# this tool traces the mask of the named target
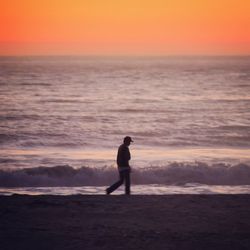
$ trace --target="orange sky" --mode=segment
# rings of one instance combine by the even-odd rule
[[[132,55],[155,54],[159,55],[202,54],[233,54],[250,55],[250,0],[244,0],[113,0],[45,0],[41,1],[35,0],[0,0],[0,55],[53,54],[77,54],[81,55],[98,54],[127,54]]]

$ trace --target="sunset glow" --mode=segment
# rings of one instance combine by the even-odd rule
[[[0,55],[16,55],[37,54],[41,55],[56,54],[80,54],[84,55],[99,54],[109,54],[113,55],[122,54],[158,54],[162,55],[183,54],[237,54],[246,55],[250,54],[250,0],[223,0],[219,1],[211,0],[200,1],[196,0],[178,0],[174,1],[166,0],[146,0],[142,1],[136,0],[108,0],[104,1],[96,0],[58,0],[52,1],[46,0],[42,1],[26,0],[14,0],[10,1],[1,1],[0,6],[1,13],[0,18]]]

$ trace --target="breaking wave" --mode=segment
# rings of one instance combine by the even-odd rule
[[[166,166],[154,166],[142,169],[134,169],[131,176],[133,184],[154,184],[177,185],[184,185],[188,183],[196,183],[212,185],[250,185],[250,166],[245,164],[229,165],[223,163],[211,165],[204,163],[195,163],[191,164],[183,163],[172,163]],[[62,166],[29,168],[18,170],[0,170],[0,187],[33,187],[78,186],[96,186],[109,185],[117,180],[117,170],[113,167],[92,168],[88,167],[83,167],[76,169],[67,165]]]

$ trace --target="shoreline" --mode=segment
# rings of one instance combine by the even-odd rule
[[[104,195],[75,195],[67,196],[45,195],[32,196],[24,195],[0,196],[0,242],[3,250],[28,249],[61,249],[144,249],[183,249],[187,250],[200,249],[228,249],[249,249],[250,245],[250,194],[232,195],[228,194],[202,195],[177,194],[179,195],[133,195],[129,196],[121,195],[108,196]]]
[[[231,195],[250,194],[250,185],[211,185],[195,183],[187,183],[180,185],[146,184],[133,184],[131,190],[132,195],[146,196],[151,195],[205,195]],[[3,195],[9,196],[14,195],[29,195],[33,196],[42,195],[63,196],[86,195],[93,195],[93,196],[106,194],[106,188],[108,187],[108,183],[106,186],[55,186],[31,187],[33,186],[25,187],[0,187],[0,196]],[[124,185],[111,194],[117,196],[124,194]]]

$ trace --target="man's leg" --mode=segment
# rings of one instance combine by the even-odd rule
[[[113,191],[117,189],[117,188],[123,184],[124,180],[124,174],[121,172],[119,172],[119,179],[120,177],[119,181],[118,181],[112,185],[108,188],[106,190],[108,195],[109,194],[113,192]]]
[[[125,176],[125,191],[126,195],[130,195],[130,171],[126,171]]]

